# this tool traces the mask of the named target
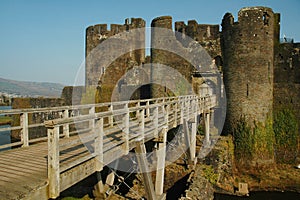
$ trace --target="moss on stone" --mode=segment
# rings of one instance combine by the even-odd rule
[[[269,161],[272,163],[274,159],[274,145],[275,141],[273,127],[272,119],[268,117],[265,123],[253,122],[254,126],[249,126],[249,122],[246,121],[245,117],[241,117],[239,121],[237,121],[234,131],[234,141],[235,155],[235,159],[241,166],[245,167],[245,163],[248,167],[255,166],[266,165],[270,164]]]
[[[283,108],[278,111],[274,114],[274,125],[275,141],[276,141],[275,145],[276,151],[275,149],[276,160],[277,162],[282,163],[294,163],[296,159],[298,152],[298,143],[299,139],[298,128],[298,122],[295,115],[292,110],[287,108]]]

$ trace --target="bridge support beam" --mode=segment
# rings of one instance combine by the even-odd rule
[[[204,117],[205,129],[205,138],[204,145],[209,146],[210,144],[210,113],[209,111],[206,113],[204,113]]]
[[[108,195],[107,196],[106,192],[109,188],[109,186],[104,184],[103,185],[102,175],[101,177],[101,173],[102,172],[98,171],[96,173],[98,183],[94,186],[94,189],[93,194],[96,198],[98,200],[103,200],[107,199]]]
[[[164,178],[165,168],[166,147],[167,136],[167,132],[168,128],[166,127],[164,127],[161,133],[161,137],[160,137],[158,142],[159,142],[158,146],[157,155],[157,169],[156,174],[155,191],[156,195],[159,197],[163,195]]]
[[[190,157],[191,161],[195,161],[196,155],[196,141],[197,125],[198,125],[197,120],[197,116],[195,113],[194,121],[192,121],[191,139],[190,148],[189,147],[190,151]]]
[[[102,200],[106,199],[110,196],[112,191],[110,188],[113,186],[115,178],[115,173],[111,170],[107,176],[105,181],[105,185],[103,182],[102,176],[100,171],[97,171],[96,174],[98,182],[94,187],[94,189],[93,193],[97,200]]]
[[[188,126],[188,122],[185,118],[184,121],[183,125],[184,133],[184,139],[187,150],[188,160],[189,158],[188,163],[190,164],[194,164],[196,156],[196,141],[197,123],[197,114],[191,123],[191,133]]]
[[[155,200],[157,199],[156,196],[154,189],[153,182],[152,183],[151,173],[149,172],[148,163],[146,156],[146,149],[143,141],[137,141],[136,144],[136,148],[135,148],[139,169],[143,176],[143,180],[147,197],[148,200]]]

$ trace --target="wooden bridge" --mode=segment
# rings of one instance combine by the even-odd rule
[[[42,199],[57,198],[61,192],[95,172],[100,172],[104,166],[134,150],[138,154],[137,158],[139,169],[143,175],[144,184],[147,194],[147,199],[163,199],[163,189],[164,167],[157,167],[155,184],[153,185],[147,166],[145,142],[155,139],[159,144],[157,154],[157,166],[165,166],[166,140],[168,130],[183,124],[185,135],[185,140],[189,148],[190,159],[194,161],[196,154],[196,131],[200,115],[204,117],[206,134],[205,139],[209,144],[209,113],[216,104],[215,96],[198,97],[193,95],[191,96],[169,97],[163,98],[83,105],[30,109],[19,109],[0,111],[0,114],[12,115],[20,119],[20,125],[4,128],[0,127],[0,131],[16,131],[20,133],[20,140],[9,144],[1,145],[0,160],[0,199]],[[111,185],[114,180],[106,180],[106,185],[99,181],[97,187],[99,192],[105,194],[107,185]],[[36,137],[31,136],[32,130],[38,127],[45,132]],[[40,116],[49,120],[32,122]],[[192,123],[190,132],[187,124]],[[114,179],[112,175],[106,179]]]

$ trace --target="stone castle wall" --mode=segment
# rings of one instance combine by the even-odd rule
[[[86,86],[95,85],[99,85],[99,82],[107,84],[115,85],[122,75],[124,75],[126,71],[136,65],[141,65],[145,60],[145,36],[143,32],[135,33],[134,37],[128,38],[125,33],[135,29],[141,28],[145,28],[145,21],[140,18],[125,19],[125,24],[121,25],[117,24],[112,24],[109,31],[106,24],[100,24],[88,27],[86,30]],[[117,55],[116,59],[110,60],[110,56],[118,50],[124,48],[124,45],[128,49],[132,49],[132,51],[128,51],[121,55]],[[96,60],[98,56],[103,60]],[[109,39],[109,42],[103,43]],[[98,44],[103,44],[102,46]]]
[[[221,52],[219,32],[219,25],[205,25],[199,24],[194,20],[190,20],[187,25],[183,22],[175,22],[175,34],[173,33],[172,26],[172,16],[163,16],[154,19],[151,24],[152,29],[151,38],[151,61],[152,65],[159,64],[170,67],[180,74],[189,84],[193,84],[193,72],[196,72],[196,66],[204,63],[205,67],[209,67],[212,63],[213,58],[221,58]],[[189,90],[184,91],[185,87],[183,83],[175,76],[171,75],[169,80],[163,72],[162,67],[157,68],[153,68],[152,73],[152,79],[164,79],[159,76],[165,76],[164,81],[160,86],[156,85],[152,86],[152,96],[157,97],[170,95],[172,92],[169,92],[165,85],[171,85],[176,84],[175,88],[182,88],[180,92],[181,95],[186,94]],[[200,49],[193,46],[195,41],[203,47],[208,52],[204,54]],[[188,60],[195,50],[198,51],[199,58]],[[160,27],[171,31],[160,31]],[[166,82],[171,82],[168,84],[164,83]],[[177,49],[178,53],[174,50]]]
[[[274,110],[277,110],[286,108],[292,110],[296,116],[298,122],[300,122],[300,100],[299,102],[300,94],[300,57],[299,53],[300,47],[300,43],[284,43],[279,45],[275,55],[275,62],[276,64],[274,70]]]
[[[51,107],[55,107],[64,106],[65,104],[65,100],[60,98],[13,98],[12,101],[12,109],[38,108]],[[44,121],[53,119],[61,117],[59,112],[51,112],[51,111],[47,113],[29,113],[28,116],[28,121],[29,125],[32,124],[43,123]],[[44,127],[35,127],[33,128],[29,128],[29,139],[31,139],[48,136],[47,135],[47,129]],[[13,142],[20,141],[21,139],[21,131],[19,130],[15,130],[11,132],[11,141]],[[19,116],[14,115],[13,118],[11,126],[19,126],[20,124],[20,120]]]
[[[254,8],[243,8],[238,14],[238,21],[234,22],[233,16],[227,13],[224,17],[222,23],[222,54],[224,58],[223,69],[224,77],[224,81],[227,97],[227,123],[232,124],[237,120],[244,116],[249,123],[258,122],[265,123],[268,117],[272,117],[273,99],[273,84],[274,52],[274,26],[275,21],[273,10],[263,7],[256,7]]]

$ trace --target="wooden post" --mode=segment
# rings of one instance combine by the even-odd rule
[[[191,106],[190,101],[191,101],[189,96],[188,98],[187,96],[186,101],[186,106],[185,104],[186,109],[186,113],[188,121],[190,118],[190,106],[191,108],[190,104]]]
[[[92,130],[94,130],[95,126],[95,119],[94,118],[90,120],[89,123],[89,128]],[[89,115],[94,115],[95,113],[95,106],[92,106],[89,110]]]
[[[140,113],[138,109],[136,112],[136,116],[138,120],[139,118]],[[138,101],[136,105],[136,107],[138,107],[139,109],[140,105],[140,101]]]
[[[53,127],[48,127],[47,133],[48,135],[48,171],[49,191],[49,197],[51,198],[55,198],[59,196],[60,192],[60,178],[59,159],[59,129],[58,125]]]
[[[184,138],[185,144],[187,151],[188,149],[187,153],[189,157],[190,159],[191,157],[190,152],[189,150],[191,142],[190,144],[190,138],[188,124],[188,122],[185,118],[184,120],[183,126]]]
[[[165,109],[164,116],[164,120],[167,127],[169,127],[169,112],[170,108],[169,110],[169,104],[168,104]]]
[[[197,124],[197,114],[195,114],[194,121],[192,123],[191,141],[189,142],[191,142],[190,145],[190,155],[191,161],[194,161],[196,156],[196,140]]]
[[[113,186],[114,182],[115,176],[114,172],[111,170],[106,179],[106,183],[105,184],[109,186]]]
[[[104,134],[103,123],[103,118],[100,118],[96,123],[95,134],[96,132],[95,146],[96,162],[95,171],[99,171],[98,172],[102,171],[104,165],[103,160],[103,138]]]
[[[66,138],[70,137],[69,136],[69,124],[64,124],[63,127],[63,133]],[[65,119],[69,117],[69,111],[68,110],[64,110],[63,113],[63,118]]]
[[[146,103],[146,117],[149,118],[150,116],[150,103],[149,99]]]
[[[159,196],[163,195],[164,177],[166,151],[167,132],[168,128],[166,127],[164,127],[161,134],[162,134],[162,141],[159,142],[157,153],[157,169],[156,174],[155,191],[157,196]]]
[[[210,116],[209,112],[205,113],[204,114],[205,130],[205,145],[208,146],[210,145]]]
[[[20,123],[22,128],[21,133],[21,139],[23,143],[22,147],[26,147],[29,146],[29,136],[28,121],[28,113],[22,113],[20,117]]]
[[[154,120],[153,118],[154,126],[154,137],[157,137],[158,135],[158,107],[157,105],[154,109]]]
[[[107,198],[107,194],[106,196],[105,192],[107,188],[104,185],[102,181],[102,179],[101,172],[97,171],[99,172],[96,171],[97,183],[94,187],[94,189],[93,193],[94,197],[96,197],[97,200],[99,199],[104,200]]]
[[[137,141],[135,150],[140,172],[141,172],[143,176],[143,180],[147,197],[148,200],[156,200],[156,197],[152,180],[151,174],[149,171],[148,166],[148,162],[146,156],[146,149],[144,144],[142,140],[141,141]]]
[[[140,112],[139,117],[139,129],[141,136],[141,137],[139,138],[144,139],[145,127],[145,112],[144,114],[145,110],[143,108]]]
[[[113,127],[113,115],[112,115],[108,117],[109,126],[112,127]],[[112,104],[109,108],[109,112],[110,110],[112,113],[113,109],[113,105]]]
[[[181,101],[180,106],[181,117],[180,120],[180,124],[183,124],[184,122],[184,102]]]
[[[124,107],[124,108],[126,112],[123,117],[123,140],[124,142],[123,147],[124,153],[126,156],[129,152],[129,122],[130,118],[129,114],[128,103],[126,103]]]
[[[176,102],[174,106],[174,122],[173,127],[177,127],[177,123],[178,119],[177,120],[178,116],[178,102]]]

